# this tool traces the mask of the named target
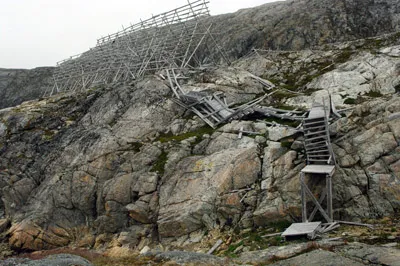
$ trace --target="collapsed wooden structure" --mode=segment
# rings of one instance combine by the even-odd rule
[[[211,93],[207,93],[202,91],[198,92],[195,91],[185,92],[180,85],[179,80],[184,77],[178,74],[175,69],[166,69],[166,75],[169,81],[170,86],[176,98],[172,99],[177,103],[186,109],[190,110],[198,116],[211,127],[216,128],[219,124],[235,120],[239,120],[246,116],[256,113],[266,117],[273,117],[283,119],[302,121],[306,117],[307,112],[295,110],[286,110],[263,106],[259,104],[270,94],[262,96],[233,109],[230,104],[227,103],[225,95],[221,92]],[[271,82],[262,79],[258,77],[253,77],[258,80],[269,90],[275,87]]]
[[[197,67],[214,59],[209,56],[213,53],[207,53],[211,45],[213,49],[219,51],[222,58],[227,60],[224,53],[211,33],[212,26],[207,18],[210,17],[207,0],[192,0],[186,5],[152,17],[110,35],[98,39],[95,47],[83,53],[58,62],[53,76],[54,80],[53,90],[45,92],[45,96],[64,91],[77,91],[85,89],[101,84],[106,84],[123,81],[128,81],[142,76],[146,73],[172,67],[180,67],[184,68]]]

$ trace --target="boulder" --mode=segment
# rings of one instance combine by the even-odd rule
[[[215,201],[219,196],[232,190],[244,188],[254,183],[258,176],[261,165],[255,148],[242,148],[240,149],[230,149],[204,157],[199,156],[186,158],[179,162],[174,173],[165,180],[160,189],[160,207],[158,221],[158,226],[161,236],[178,236],[190,233],[205,226],[201,220],[204,214],[213,214],[216,210]],[[234,202],[234,200],[227,200],[227,202]]]

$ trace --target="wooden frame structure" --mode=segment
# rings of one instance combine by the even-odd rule
[[[300,177],[301,190],[302,212],[302,222],[304,223],[311,222],[314,218],[315,214],[316,214],[318,210],[328,223],[333,223],[332,193],[332,177],[334,173],[335,169],[335,165],[308,165],[300,171]],[[326,188],[322,192],[320,198],[317,200],[306,183],[305,178],[305,174],[317,174],[326,176]],[[309,217],[307,211],[307,196],[311,199],[315,206]],[[327,207],[326,211],[321,205],[325,199],[326,197],[326,203]]]
[[[230,108],[231,104],[227,103],[225,95],[221,92],[218,92],[210,94],[205,92],[185,92],[181,86],[179,80],[184,77],[176,73],[176,69],[166,69],[166,75],[169,81],[170,87],[176,98],[173,100],[178,104],[194,113],[210,126],[215,128],[221,123],[235,120],[239,120],[244,117],[256,113],[263,115],[261,116],[301,121],[306,117],[307,113],[308,112],[292,110],[285,110],[262,106],[260,104],[269,94],[262,96],[240,106],[235,108]],[[275,87],[271,82],[262,79],[258,77],[253,77],[262,83],[269,90]],[[165,78],[162,74],[161,77]]]
[[[301,170],[300,175],[302,209],[302,219],[303,223],[311,222],[318,210],[328,223],[333,223],[332,190],[332,177],[335,171],[335,158],[331,144],[329,130],[329,125],[328,121],[332,111],[333,115],[337,115],[331,100],[328,105],[325,104],[325,100],[323,100],[323,105],[315,104],[308,116],[303,122],[303,126],[305,141],[304,139],[307,158],[307,165]],[[323,190],[318,201],[306,183],[305,176],[306,174],[310,174],[314,178],[319,178],[315,176],[325,175],[326,182],[326,186]],[[309,217],[307,210],[307,196],[310,198],[315,206]],[[322,204],[326,200],[326,209],[322,208]]]
[[[208,1],[204,0],[188,0],[188,4],[170,11],[152,17],[112,34],[98,39],[95,47],[83,53],[58,62],[54,74],[54,86],[52,90],[45,92],[45,96],[58,92],[83,90],[99,84],[106,84],[123,81],[128,81],[142,76],[146,73],[172,67],[183,68],[200,66],[204,60],[213,61],[206,52],[211,44],[220,52],[221,56],[229,63],[227,58],[211,33],[211,24],[206,20],[209,16]]]

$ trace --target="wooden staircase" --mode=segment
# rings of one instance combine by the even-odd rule
[[[303,124],[305,147],[307,158],[308,164],[328,164],[328,165],[332,163],[332,156],[330,140],[329,135],[329,130],[326,126],[327,122],[325,117],[320,117],[318,118],[309,118],[304,120]]]
[[[328,118],[329,120],[329,109],[327,112],[325,105],[320,106],[315,106],[310,112],[309,117],[303,120],[304,141],[307,158],[307,164],[327,165],[331,165],[335,163],[334,156],[332,149],[330,140]]]

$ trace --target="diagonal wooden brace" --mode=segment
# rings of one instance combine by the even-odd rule
[[[318,202],[321,204],[322,204],[322,203],[326,197],[327,193],[326,192],[326,187],[322,192],[322,193]],[[310,216],[308,220],[311,222],[313,219],[315,215],[318,210],[318,209],[316,205]]]
[[[328,222],[332,222],[332,220],[327,214],[320,204],[314,196],[313,194],[304,182],[305,181],[301,180],[301,185],[304,190],[310,197],[313,202],[323,216],[327,221]]]

